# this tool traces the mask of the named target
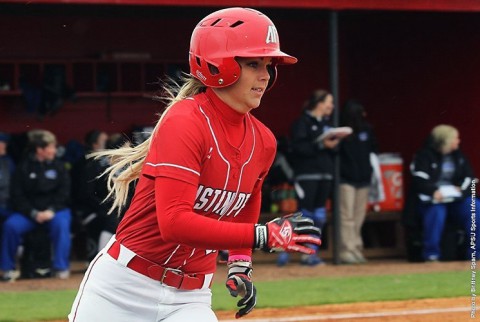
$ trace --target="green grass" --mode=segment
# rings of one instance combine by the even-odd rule
[[[463,272],[442,272],[422,274],[388,275],[375,276],[347,277],[343,278],[337,277],[314,278],[295,280],[261,282],[255,283],[258,293],[258,307],[280,307],[342,303],[412,299],[470,296],[470,271]],[[76,290],[67,291],[7,292],[0,292],[0,321],[40,321],[56,319],[64,319],[68,313],[75,296]],[[213,284],[213,310],[233,310],[238,300],[230,297],[223,284]]]
[[[57,319],[66,319],[76,294],[76,290],[70,290],[66,291],[38,291],[16,292],[0,292],[0,322],[19,321],[30,322]]]
[[[372,276],[336,278],[319,278],[288,281],[278,281],[255,283],[258,294],[257,307],[280,307],[342,303],[396,300],[468,296],[470,291],[470,272],[442,272],[440,273]],[[235,301],[226,294],[221,285],[214,285],[213,290],[214,294],[213,302],[215,309],[231,309]]]

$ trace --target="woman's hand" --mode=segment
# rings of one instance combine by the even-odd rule
[[[323,142],[323,146],[327,148],[332,149],[336,147],[340,141],[338,138],[334,138],[332,139],[324,139]]]
[[[441,202],[443,200],[443,196],[440,191],[441,190],[436,190],[433,195],[433,197],[434,201],[439,202]]]

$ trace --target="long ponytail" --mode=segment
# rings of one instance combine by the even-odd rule
[[[111,165],[99,176],[107,176],[108,194],[104,201],[111,199],[113,202],[108,214],[110,214],[116,209],[118,215],[127,202],[130,183],[139,178],[143,165],[151,145],[153,135],[160,126],[163,119],[171,107],[176,103],[186,98],[205,91],[205,87],[201,82],[194,78],[186,75],[182,80],[184,84],[180,86],[177,82],[163,83],[163,90],[164,94],[161,100],[167,103],[164,111],[160,116],[150,136],[143,142],[136,146],[126,146],[115,149],[110,149],[89,154],[87,157],[101,158],[105,157],[109,159]]]

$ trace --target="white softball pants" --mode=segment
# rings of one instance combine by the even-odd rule
[[[124,322],[161,322],[186,322],[190,321],[201,322],[214,322],[218,321],[211,307],[211,290],[207,287],[199,290],[185,291],[163,285],[159,282],[149,278],[126,267],[108,255],[106,251],[111,243],[94,258],[86,272],[68,317],[70,322],[103,322],[107,321]]]

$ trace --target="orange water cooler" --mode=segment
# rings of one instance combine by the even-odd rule
[[[400,155],[393,153],[384,153],[378,155],[382,177],[382,181],[384,190],[385,198],[384,200],[374,205],[374,209],[378,211],[402,211],[404,204],[403,161]]]

